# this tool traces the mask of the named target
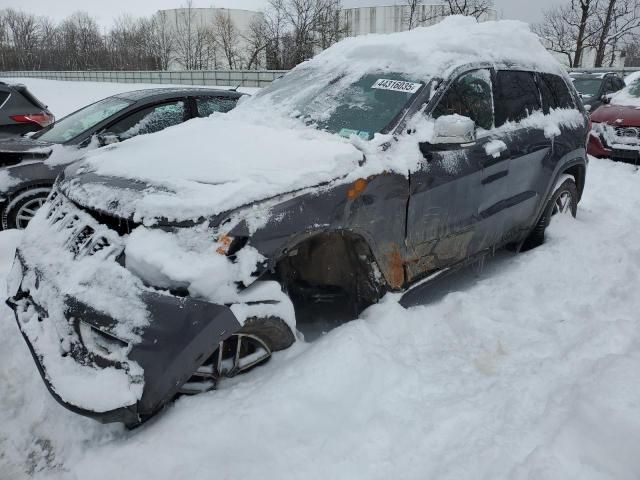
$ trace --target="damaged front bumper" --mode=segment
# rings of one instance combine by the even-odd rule
[[[128,342],[119,339],[117,333],[117,321],[69,295],[62,295],[63,315],[53,315],[42,299],[48,296],[39,294],[42,275],[36,268],[29,267],[18,251],[8,282],[9,298],[7,302],[14,312],[17,323],[43,379],[54,398],[73,412],[104,422],[122,422],[131,426],[141,423],[174,397],[180,388],[207,358],[212,355],[220,343],[242,328],[229,307],[150,291],[141,295],[149,313],[149,324],[138,332],[140,341]]]

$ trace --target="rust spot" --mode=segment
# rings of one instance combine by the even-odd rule
[[[401,288],[404,284],[405,279],[404,264],[400,248],[397,244],[391,244],[389,250],[384,254],[385,270],[385,275],[387,278],[389,284],[392,288],[397,289]]]
[[[347,193],[349,199],[352,200],[362,193],[366,187],[367,183],[365,179],[360,178],[355,181],[351,186]]]
[[[230,246],[233,240],[233,238],[225,234],[222,235],[222,236],[218,238],[218,245],[219,245],[216,251],[219,254],[225,255],[229,249]]]

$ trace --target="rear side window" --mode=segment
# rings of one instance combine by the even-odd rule
[[[199,117],[207,117],[211,115],[215,112],[225,113],[233,109],[236,105],[237,99],[226,97],[201,97],[196,99],[197,108]]]
[[[549,113],[549,109],[574,109],[575,105],[569,90],[564,80],[560,76],[544,73],[539,75],[539,83],[542,96],[544,114]]]
[[[9,96],[9,94],[8,92],[0,91],[0,107],[2,106]]]
[[[536,83],[534,74],[531,72],[519,71],[498,71],[496,75],[495,90],[495,108],[496,126],[498,127],[509,121],[513,122],[517,122],[525,118],[532,113],[542,109],[539,92]]]

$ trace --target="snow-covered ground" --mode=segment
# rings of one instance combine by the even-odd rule
[[[341,326],[316,341],[278,354],[270,363],[212,392],[177,401],[155,420],[132,432],[115,425],[104,426],[66,411],[48,395],[8,309],[0,307],[0,478],[14,480],[33,476],[49,479],[228,478],[301,479],[324,478],[402,479],[636,479],[640,477],[640,335],[638,283],[640,279],[640,188],[640,174],[632,166],[592,159],[578,218],[553,222],[545,245],[522,255],[500,253],[483,268],[455,276],[423,294],[422,304],[405,310],[394,295],[366,311],[360,319]],[[0,279],[6,275],[19,234],[10,231],[0,233]]]
[[[56,81],[32,78],[1,78],[0,80],[9,83],[24,83],[34,95],[43,103],[48,106],[51,112],[59,119],[86,105],[115,94],[136,90],[167,87],[191,87],[187,85],[176,85],[129,83],[87,82]],[[239,88],[240,92],[252,94],[260,89],[248,88]],[[213,88],[227,89],[232,87],[206,87]]]

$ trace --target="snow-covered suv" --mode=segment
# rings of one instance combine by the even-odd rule
[[[308,305],[348,304],[354,315],[389,291],[401,291],[443,270],[455,268],[507,244],[539,244],[553,213],[575,214],[585,181],[587,117],[567,75],[522,22],[478,22],[455,16],[435,26],[393,35],[374,35],[344,40],[299,67],[225,116],[216,115],[93,152],[60,177],[49,200],[26,229],[9,281],[10,303],[45,382],[56,399],[74,411],[102,420],[136,424],[153,414],[176,395],[212,389],[218,380],[247,370],[295,342],[296,318]]]

